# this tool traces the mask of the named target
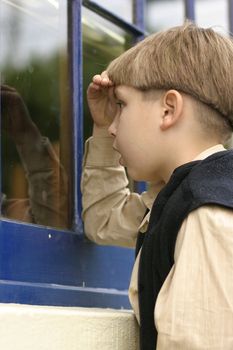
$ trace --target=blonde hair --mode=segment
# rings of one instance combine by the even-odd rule
[[[187,21],[184,25],[150,35],[130,49],[111,62],[107,69],[107,72],[111,80],[117,85],[127,85],[145,91],[153,89],[158,89],[162,90],[173,89],[183,92],[192,96],[198,101],[203,103],[216,111],[222,123],[222,132],[230,133],[233,128],[233,41],[229,38],[219,34],[210,28],[205,29],[199,27]]]

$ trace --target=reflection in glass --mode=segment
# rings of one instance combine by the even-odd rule
[[[91,135],[92,131],[92,123],[91,118],[89,115],[86,98],[86,90],[94,75],[102,72],[107,67],[108,63],[121,54],[133,44],[133,36],[122,29],[88,10],[83,8],[82,24],[83,30],[83,65],[84,97],[84,139]]]
[[[92,2],[94,2],[101,6],[101,7],[105,8],[116,15],[128,22],[133,22],[133,6],[134,0],[119,0],[115,1],[103,0],[92,0]]]
[[[0,53],[1,81],[1,113],[2,131],[1,138],[2,160],[2,175],[1,204],[2,216],[13,219],[61,228],[70,227],[70,199],[68,199],[68,191],[71,181],[71,173],[70,162],[71,156],[70,131],[70,115],[67,49],[67,0],[42,1],[38,0],[1,0],[0,11],[1,48]]]

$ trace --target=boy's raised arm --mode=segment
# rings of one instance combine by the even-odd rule
[[[109,135],[108,130],[116,112],[116,103],[114,97],[114,87],[112,83],[108,78],[105,72],[100,75],[94,76],[92,83],[88,86],[87,97],[90,110],[94,122],[93,135],[86,143],[83,165],[82,183],[83,205],[83,217],[86,236],[92,240],[100,244],[119,245],[129,247],[135,246],[135,242],[140,224],[147,208],[151,206],[154,198],[154,191],[140,195],[136,193],[131,193],[128,188],[128,180],[124,169],[119,163],[119,154],[112,148],[113,142],[113,138]]]

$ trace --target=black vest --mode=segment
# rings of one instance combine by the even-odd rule
[[[216,153],[202,161],[195,161],[181,166],[175,170],[167,184],[158,195],[152,207],[148,229],[142,244],[142,248],[139,266],[138,285],[139,295],[140,325],[140,350],[156,350],[157,334],[154,323],[154,309],[156,300],[159,292],[166,278],[174,263],[174,252],[177,235],[183,221],[190,212],[206,204],[210,205],[213,204],[233,209],[233,150],[229,150]]]

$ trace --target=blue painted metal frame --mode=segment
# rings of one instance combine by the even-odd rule
[[[74,127],[73,134],[74,156],[74,190],[75,194],[74,201],[74,221],[73,225],[74,231],[78,234],[83,233],[83,227],[81,217],[82,208],[81,191],[80,186],[82,167],[83,145],[83,83],[82,48],[82,40],[81,17],[81,0],[73,0],[72,5],[72,39],[71,37],[72,45],[72,90],[73,94],[72,99],[73,105]]]
[[[229,20],[229,30],[231,34],[232,37],[233,35],[233,0],[228,0],[228,8],[229,18],[228,16]]]
[[[133,20],[135,25],[140,28],[144,36],[145,28],[145,2],[140,0],[134,0],[133,9]]]
[[[134,250],[112,247],[105,247],[97,246],[77,235],[66,231],[60,231],[52,229],[7,221],[0,221],[0,302],[8,302],[34,304],[51,305],[82,306],[91,307],[91,306],[121,308],[129,308],[127,290],[134,257]]]
[[[189,19],[190,20],[195,21],[195,0],[184,0],[185,2],[185,18]]]
[[[0,217],[2,214],[2,210],[1,206],[2,198],[1,199],[2,195],[2,171],[0,171]],[[0,109],[0,135],[2,135],[2,124],[1,120],[2,122],[1,113],[1,107]],[[0,159],[1,161],[2,150],[2,144],[0,139]],[[0,94],[0,107],[1,105],[1,92]],[[0,163],[0,170],[1,168],[1,162]],[[0,70],[0,74],[1,76],[1,72]]]
[[[133,15],[134,24],[142,30],[143,34],[139,37],[136,39],[141,40],[145,35],[145,5],[144,1],[138,0],[134,0],[133,9],[134,12]],[[135,182],[135,190],[139,193],[146,191],[146,187],[147,187],[146,183],[141,181],[142,182]]]
[[[134,251],[130,249],[98,246],[88,241],[83,234],[83,229],[81,219],[81,198],[80,183],[82,163],[83,145],[82,80],[82,59],[81,0],[70,0],[72,8],[72,38],[71,61],[73,76],[72,80],[74,124],[73,133],[74,161],[74,187],[75,191],[73,232],[58,230],[51,228],[16,222],[4,219],[0,219],[0,303],[21,303],[43,305],[52,305],[98,307],[130,308],[127,292],[131,271],[134,259]],[[115,17],[115,23],[130,31],[137,37],[143,34],[142,30],[133,25],[124,23],[121,19]],[[108,13],[102,14],[102,9],[98,9],[102,15],[110,18]]]

